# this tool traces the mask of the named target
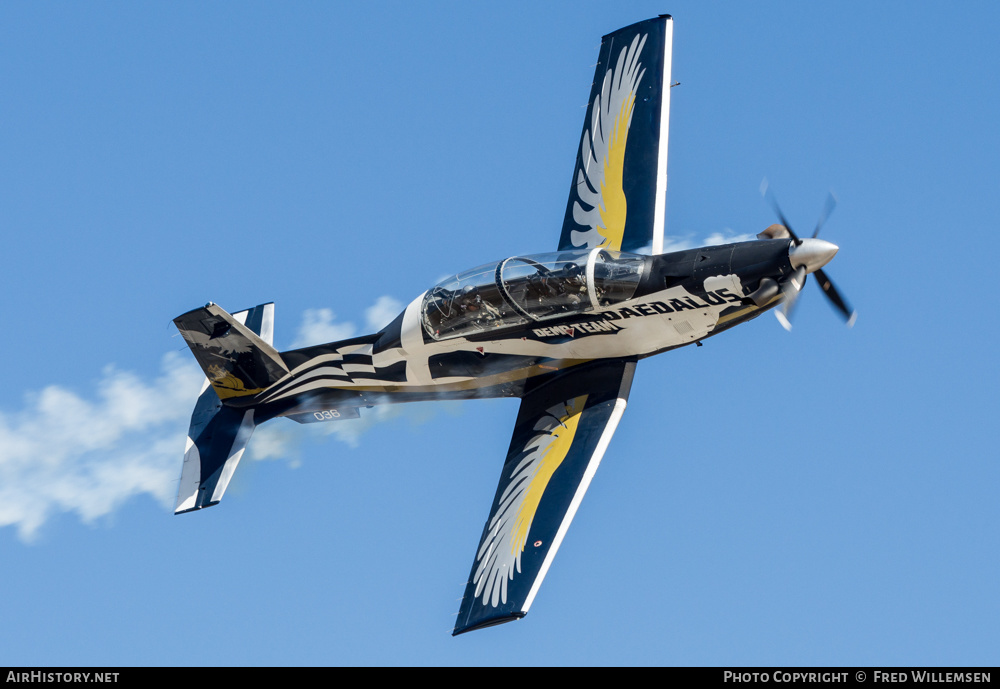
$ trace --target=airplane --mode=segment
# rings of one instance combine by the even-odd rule
[[[186,513],[219,504],[256,426],[280,416],[305,424],[359,418],[362,407],[441,399],[519,398],[520,405],[496,492],[474,557],[453,636],[525,617],[625,411],[638,360],[700,342],[780,306],[780,321],[789,326],[793,305],[809,274],[814,274],[824,293],[850,325],[856,316],[823,270],[839,247],[816,237],[830,206],[811,237],[798,238],[774,201],[780,223],[769,226],[755,240],[663,253],[673,20],[665,14],[621,29],[603,37],[558,246],[550,253],[512,256],[457,273],[425,291],[378,333],[279,353],[273,346],[274,303],[231,314],[211,302],[173,320],[206,374],[188,433],[175,513]]]

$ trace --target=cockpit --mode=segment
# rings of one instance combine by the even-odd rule
[[[647,257],[597,248],[512,257],[469,270],[442,281],[428,292],[422,304],[422,323],[427,333],[436,340],[486,333],[492,330],[547,320],[596,309],[630,299],[636,292]]]

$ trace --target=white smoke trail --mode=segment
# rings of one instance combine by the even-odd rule
[[[15,525],[22,540],[30,541],[51,514],[74,511],[87,524],[113,511],[133,495],[147,493],[167,506],[173,501],[191,408],[204,376],[196,364],[174,352],[163,357],[161,375],[149,383],[130,373],[106,367],[92,401],[54,384],[30,395],[24,409],[13,414],[0,414],[0,526]]]
[[[63,512],[75,513],[87,524],[111,513],[132,497],[147,494],[167,508],[173,508],[190,416],[205,375],[186,352],[172,352],[162,357],[161,374],[151,381],[107,366],[93,395],[83,396],[55,384],[28,395],[24,408],[12,413],[0,412],[0,527],[13,526],[23,541],[32,541],[50,516]],[[380,422],[404,416],[417,420],[426,410],[407,411],[404,407],[380,407],[364,411],[362,419],[318,424],[318,429],[280,421],[260,427],[251,441],[248,455],[254,459],[294,457],[303,439],[332,437],[355,447],[364,433]],[[357,330],[352,323],[336,323],[328,308],[305,311],[295,342],[305,345],[348,337]],[[366,325],[376,331],[394,317],[403,306],[391,297],[382,297],[366,311]]]

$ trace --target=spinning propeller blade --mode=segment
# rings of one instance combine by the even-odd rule
[[[835,246],[817,239],[820,230],[835,208],[837,201],[833,193],[829,193],[811,238],[804,241],[797,236],[782,211],[774,194],[770,190],[766,177],[761,183],[761,193],[771,206],[781,223],[787,230],[796,248],[803,247],[806,241],[815,242],[808,249],[817,252],[828,251],[822,245],[827,245],[831,251],[836,251]],[[780,287],[785,301],[780,309],[775,310],[775,316],[786,330],[791,330],[791,317],[799,294],[809,271],[803,265],[799,265],[794,272]],[[814,270],[819,286],[829,301],[845,320],[848,327],[853,327],[858,312],[851,308],[822,268],[818,267]]]
[[[815,271],[815,273],[819,286],[830,301],[841,314],[844,318],[848,327],[852,327],[856,319],[857,312],[848,305],[825,272],[821,269]]]
[[[786,330],[790,331],[792,327],[791,322],[791,318],[801,290],[805,283],[807,274],[805,266],[799,266],[791,276],[782,284],[781,289],[784,298],[782,306],[778,309],[776,309],[775,314],[781,324]]]
[[[822,212],[818,221],[812,237],[815,238],[817,237],[821,228],[835,208],[837,203],[837,199],[833,193],[829,192]]]
[[[770,190],[766,177],[761,184],[761,193],[771,206],[781,223],[786,229],[794,242],[798,245],[802,243],[796,234],[782,212],[780,207],[774,194]]]

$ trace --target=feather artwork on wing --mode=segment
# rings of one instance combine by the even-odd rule
[[[576,199],[573,204],[573,219],[578,225],[590,228],[584,231],[576,230],[571,231],[572,243],[575,247],[621,249],[627,213],[627,202],[623,186],[625,153],[637,89],[646,71],[638,59],[648,37],[636,35],[631,44],[620,51],[615,67],[606,72],[602,86],[592,105],[589,121],[581,142],[580,158],[582,165],[577,171],[575,186]]]
[[[482,596],[483,605],[490,604],[494,607],[507,601],[507,584],[521,568],[521,557],[534,518],[543,494],[553,475],[566,457],[573,442],[587,397],[584,395],[550,407],[534,426],[535,432],[527,442],[510,476],[495,513],[490,520],[488,536],[484,540],[477,555],[477,565],[473,578],[476,597]]]

